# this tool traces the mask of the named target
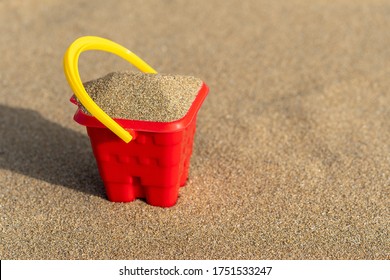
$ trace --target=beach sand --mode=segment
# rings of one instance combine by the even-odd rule
[[[52,1],[0,1],[0,70],[0,259],[390,259],[390,16],[390,1],[380,1],[281,1],[122,1],[116,6],[110,1]],[[76,106],[69,102],[72,92],[63,74],[62,59],[66,49],[77,37],[91,35],[108,38],[130,49],[161,73],[196,76],[204,81],[211,89],[198,115],[197,128],[188,184],[181,190],[177,205],[166,209],[150,206],[140,199],[130,203],[111,203],[106,199],[85,128],[72,121]],[[83,82],[100,77],[112,71],[135,70],[128,63],[110,54],[93,51],[80,55],[80,71]]]

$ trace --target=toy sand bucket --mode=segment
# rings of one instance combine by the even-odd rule
[[[181,119],[170,122],[160,122],[119,119],[113,119],[101,110],[86,92],[80,78],[78,70],[78,59],[81,52],[88,50],[98,50],[110,52],[119,56],[130,62],[140,70],[147,73],[156,73],[156,71],[134,54],[125,48],[111,41],[99,37],[87,36],[78,39],[70,45],[64,56],[64,71],[71,88],[79,100],[92,116],[85,114],[79,106],[74,116],[76,122],[86,127],[101,177],[105,186],[107,196],[110,201],[117,202],[129,202],[139,198],[144,198],[148,204],[163,207],[169,207],[175,205],[177,201],[180,187],[185,185],[188,177],[196,124],[196,116],[208,92],[208,87],[203,83],[194,101],[185,116]],[[78,104],[74,98],[70,99],[74,104]]]

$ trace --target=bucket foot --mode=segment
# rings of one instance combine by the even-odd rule
[[[165,207],[170,207],[175,205],[178,199],[178,187],[168,187],[170,188],[162,187],[150,186],[146,186],[145,189],[145,198],[147,203],[154,206]]]
[[[108,199],[113,202],[130,202],[135,200],[137,196],[136,195],[137,192],[134,186],[130,184],[122,183],[106,183],[105,186]]]

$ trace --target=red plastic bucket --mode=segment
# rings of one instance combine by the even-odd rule
[[[156,122],[121,119],[114,119],[117,123],[130,132],[133,138],[130,142],[126,143],[94,117],[86,115],[79,107],[74,116],[76,123],[86,126],[101,178],[102,178],[106,191],[109,200],[115,202],[129,202],[139,198],[144,198],[148,204],[163,207],[169,207],[175,205],[177,201],[180,187],[185,185],[188,176],[196,125],[197,114],[208,92],[207,84],[203,83],[194,101],[186,115],[181,119],[171,122]],[[71,102],[77,104],[76,100],[72,97]]]
[[[143,72],[153,74],[158,73],[144,61],[129,50],[118,44],[109,40],[94,36],[85,36],[77,39],[69,47],[64,56],[64,72],[70,86],[79,100],[91,115],[85,115],[79,106],[74,117],[75,121],[82,125],[86,126],[101,177],[104,183],[109,200],[116,202],[128,202],[138,198],[145,198],[148,203],[155,206],[168,207],[172,206],[177,202],[179,187],[184,185],[187,179],[190,159],[191,155],[196,124],[197,113],[208,92],[208,87],[203,83],[194,101],[185,116],[178,120],[170,122],[159,122],[118,119],[113,119],[104,112],[90,97],[83,86],[78,69],[78,60],[81,53],[90,50],[106,51],[122,57]],[[76,99],[70,98],[73,103],[77,104]]]

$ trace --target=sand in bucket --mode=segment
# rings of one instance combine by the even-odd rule
[[[124,119],[161,122],[169,122],[177,120],[184,117],[196,97],[203,82],[200,79],[190,76],[142,73],[138,72],[122,71],[124,72],[112,72],[103,77],[84,83],[85,89],[98,106],[110,116],[117,119]],[[89,112],[80,104],[84,113],[89,114]]]

